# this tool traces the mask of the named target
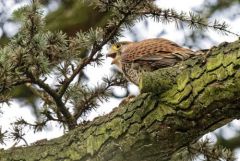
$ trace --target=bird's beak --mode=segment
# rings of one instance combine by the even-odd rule
[[[117,54],[115,53],[117,52],[109,52],[111,53],[107,53],[106,57],[109,57],[113,59],[111,63],[111,65],[115,63],[115,59]]]
[[[106,57],[108,57],[115,58],[116,56],[116,52],[111,52],[107,54]]]
[[[106,56],[106,57],[110,57],[114,59],[115,57],[116,59],[117,53],[116,51],[119,50],[115,47],[117,46],[111,46],[110,51]]]
[[[116,56],[116,52],[112,52],[110,53],[109,53],[105,56],[108,57],[109,57],[113,59],[111,63],[111,65],[114,64],[115,64],[116,59],[115,61]]]
[[[113,59],[111,63],[112,64],[116,64],[117,62],[117,58],[116,60],[117,56],[117,52],[115,51],[119,50],[114,46],[112,46],[109,53],[105,56],[108,57],[109,57]]]

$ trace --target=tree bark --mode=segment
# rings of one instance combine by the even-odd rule
[[[203,135],[220,127],[235,119],[239,118],[240,114],[240,106],[239,102],[240,94],[240,40],[232,43],[224,43],[209,50],[207,56],[197,56],[180,63],[172,67],[160,69],[153,72],[144,74],[140,84],[141,94],[133,100],[114,109],[110,114],[97,118],[93,121],[81,126],[59,138],[48,141],[27,147],[20,147],[8,150],[0,150],[1,161],[18,160],[34,161],[39,160],[44,161],[61,160],[70,161],[74,160],[87,161],[167,161],[171,159],[172,155],[177,153],[179,149],[195,142]]]

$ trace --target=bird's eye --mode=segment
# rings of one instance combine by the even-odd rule
[[[119,48],[120,48],[120,44],[116,44],[116,47]]]

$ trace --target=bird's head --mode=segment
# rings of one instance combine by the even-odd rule
[[[107,55],[107,57],[111,57],[113,59],[111,64],[113,64],[117,65],[120,69],[122,68],[121,63],[121,56],[123,49],[129,44],[133,42],[125,41],[121,41],[123,42],[118,42],[114,44],[113,43],[110,47],[109,52]]]

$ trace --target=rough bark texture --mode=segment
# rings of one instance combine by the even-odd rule
[[[28,147],[21,147],[9,150],[4,150],[0,151],[1,161],[17,160],[38,161],[36,160],[47,161],[59,160],[70,161],[74,160],[85,161],[166,161],[171,159],[171,156],[181,148],[194,142],[203,135],[218,128],[232,120],[240,117],[239,97],[240,99],[240,40],[229,44],[225,43],[211,49],[207,57],[195,57],[170,68],[161,69],[151,73],[146,73],[142,78],[140,86],[142,93],[132,101],[125,104],[117,108],[110,114],[96,119],[78,128],[59,138]]]

